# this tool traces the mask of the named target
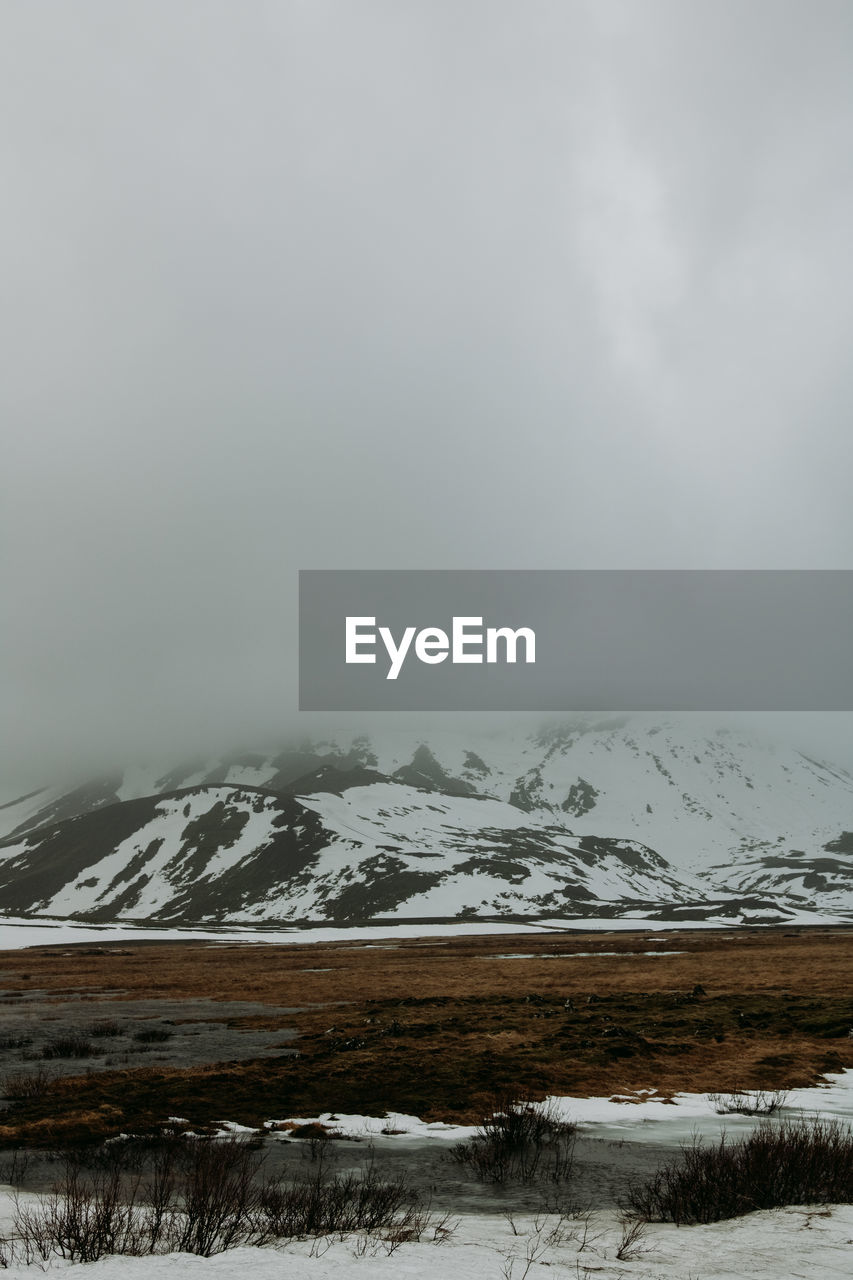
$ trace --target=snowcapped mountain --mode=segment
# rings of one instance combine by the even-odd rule
[[[100,919],[145,919],[166,922],[308,920],[359,921],[374,917],[467,918],[474,916],[603,917],[631,914],[657,918],[790,919],[853,913],[853,775],[786,747],[760,744],[736,729],[699,732],[680,723],[636,719],[567,723],[538,732],[396,734],[335,738],[284,751],[189,763],[165,772],[137,768],[67,791],[39,792],[0,808],[0,912]]]

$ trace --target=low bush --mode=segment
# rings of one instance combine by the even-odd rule
[[[732,1143],[724,1133],[715,1145],[706,1145],[699,1138],[683,1148],[679,1159],[662,1167],[647,1183],[632,1188],[627,1199],[631,1212],[648,1221],[665,1221],[680,1224],[713,1222],[755,1211],[793,1204],[853,1203],[853,1134],[848,1126],[832,1120],[763,1122],[749,1135]]]
[[[41,1048],[41,1056],[46,1059],[69,1058],[86,1058],[92,1056],[96,1051],[87,1037],[77,1034],[69,1034],[60,1036],[46,1042]]]
[[[121,1035],[123,1030],[121,1023],[115,1019],[99,1019],[90,1024],[87,1029],[88,1035],[94,1038],[109,1038]]]
[[[15,1200],[12,1234],[0,1240],[0,1267],[62,1258],[70,1262],[92,1262],[111,1254],[139,1256],[183,1251],[206,1257],[240,1245],[265,1245],[281,1239],[361,1232],[376,1237],[389,1252],[405,1241],[421,1239],[424,1234],[438,1242],[450,1233],[445,1219],[436,1219],[404,1180],[382,1181],[370,1167],[363,1175],[327,1176],[321,1165],[313,1176],[294,1183],[260,1178],[263,1158],[256,1145],[239,1137],[205,1139],[170,1136],[157,1142],[112,1144],[88,1153],[70,1153],[60,1158],[62,1173],[51,1193],[34,1200]]]
[[[172,1037],[173,1033],[170,1029],[160,1026],[153,1026],[140,1029],[133,1034],[134,1041],[144,1044],[161,1043],[166,1042]]]
[[[572,1172],[576,1125],[561,1118],[553,1105],[536,1104],[528,1100],[499,1102],[494,1113],[483,1121],[473,1138],[452,1148],[451,1157],[468,1168],[484,1181],[496,1183],[513,1182],[531,1182],[537,1179],[559,1182],[568,1180]]]
[[[292,1184],[278,1183],[266,1185],[262,1195],[262,1209],[264,1228],[271,1238],[282,1238],[381,1231],[411,1239],[418,1239],[428,1225],[429,1212],[403,1177],[385,1182],[370,1167],[362,1177],[354,1174],[309,1177]]]
[[[789,1091],[780,1089],[751,1091],[735,1089],[727,1093],[710,1093],[709,1099],[718,1114],[767,1115],[775,1114],[785,1106]]]

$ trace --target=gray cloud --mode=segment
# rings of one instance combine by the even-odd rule
[[[41,4],[9,0],[0,13],[0,147],[6,196],[0,213],[3,463],[5,769],[19,772],[151,740],[265,732],[293,717],[296,574],[298,567],[851,567],[851,231],[853,227],[851,9],[845,0],[696,0],[503,3],[499,0],[330,1]]]

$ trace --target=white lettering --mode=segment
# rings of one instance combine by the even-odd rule
[[[358,645],[369,644],[375,644],[375,632],[368,635],[360,635],[359,626],[374,626],[376,621],[375,617],[358,616],[346,617],[346,664],[365,663],[371,664],[376,662],[375,654],[358,653]]]
[[[380,627],[379,632],[391,660],[391,666],[385,678],[394,681],[398,676],[416,630],[413,626],[405,629],[400,645],[397,647],[390,629],[386,627]]]
[[[497,654],[497,644],[499,637],[505,641],[505,662],[512,664],[516,663],[517,644],[519,637],[523,638],[525,645],[525,663],[535,663],[535,634],[532,629],[525,627],[514,630],[505,626],[504,628],[487,628],[486,643],[487,663],[495,663],[499,660]]]
[[[482,654],[465,653],[465,644],[478,644],[482,647],[482,631],[474,635],[465,631],[467,626],[482,626],[483,617],[454,617],[452,626],[453,632],[453,663],[482,663],[483,659]]]
[[[406,627],[398,644],[390,628],[382,626],[377,629],[390,661],[386,679],[397,680],[414,642],[414,652],[419,661],[432,665],[444,662],[450,653],[452,664],[481,664],[484,660],[482,650],[484,641],[482,617],[459,616],[452,619],[452,643],[444,629],[428,626],[418,631],[414,626]],[[517,663],[519,641],[524,642],[524,662],[535,663],[535,632],[530,628],[488,627],[485,633],[485,663],[494,665],[501,661],[510,664]],[[364,652],[365,648],[374,648],[377,642],[376,617],[347,616],[345,633],[346,664],[376,664],[376,652]],[[503,657],[499,657],[499,642],[503,642]],[[482,652],[470,652],[471,647],[479,647]]]
[[[437,628],[425,628],[418,633],[415,644],[416,655],[420,661],[430,664],[436,664],[445,660],[447,656],[449,647],[449,640],[446,632]]]

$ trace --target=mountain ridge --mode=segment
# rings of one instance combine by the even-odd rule
[[[837,917],[853,910],[853,775],[792,748],[761,744],[740,730],[697,731],[679,724],[613,717],[606,721],[562,723],[532,732],[340,734],[282,749],[111,773],[76,787],[32,792],[0,810],[7,831],[0,845],[0,913],[172,921],[365,920],[380,915],[457,919],[484,916],[610,916],[643,910],[700,911],[784,920],[807,913]]]

